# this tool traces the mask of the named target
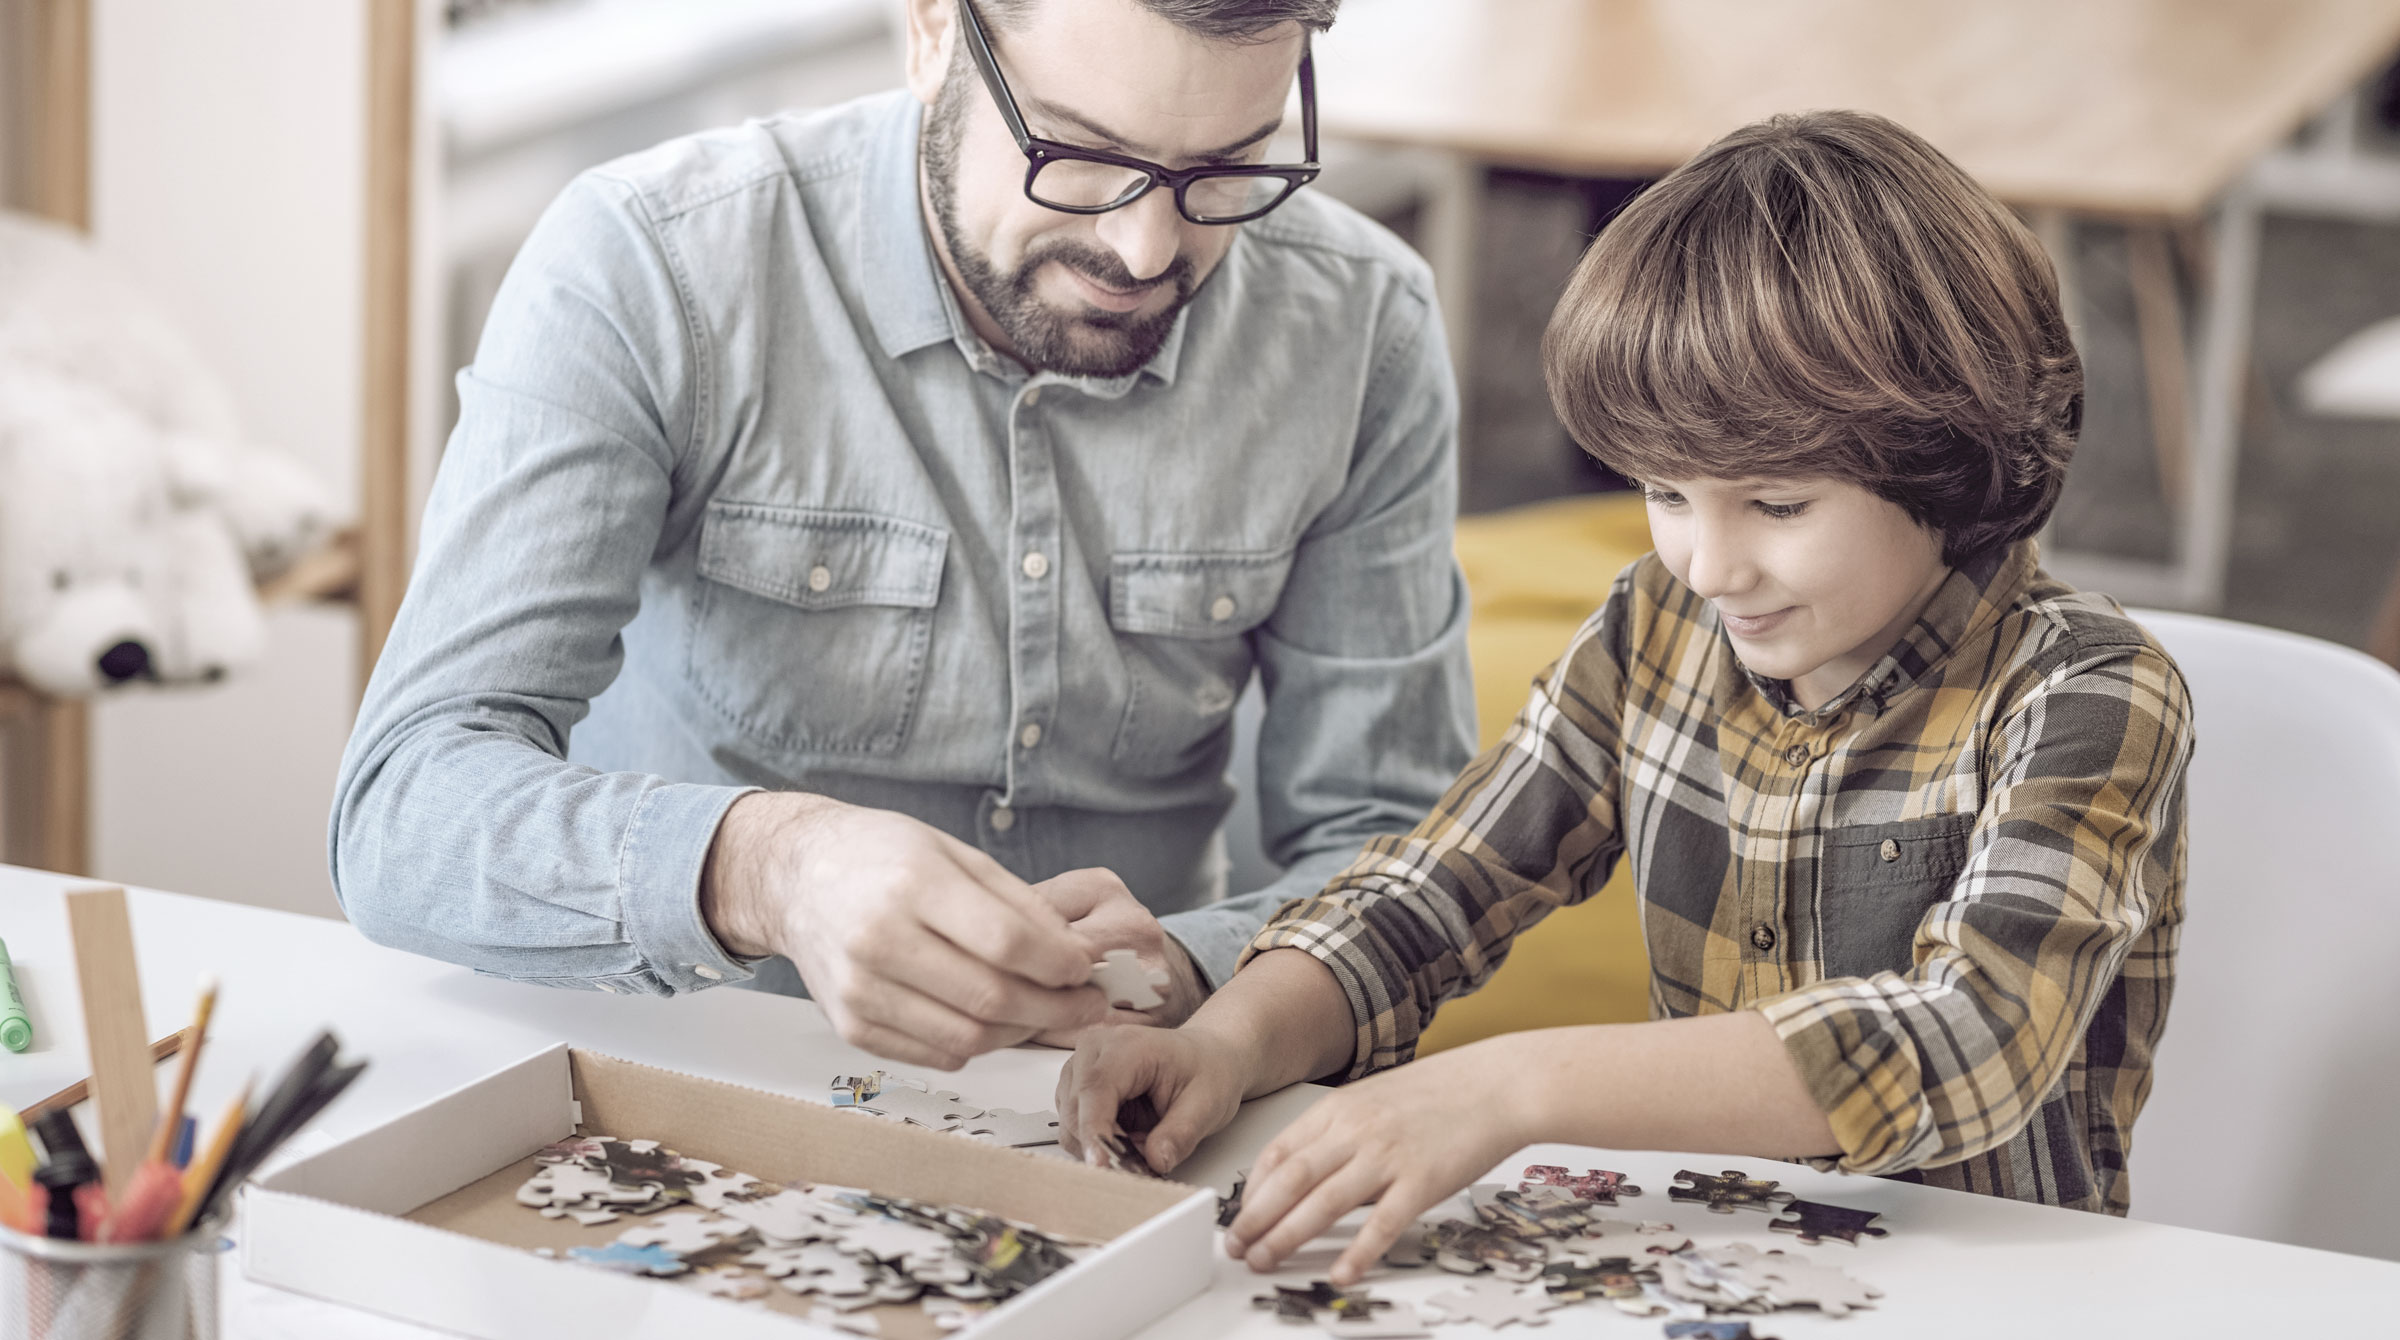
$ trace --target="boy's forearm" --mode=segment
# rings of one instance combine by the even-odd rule
[[[1541,1030],[1491,1040],[1517,1050],[1524,1084],[1515,1091],[1537,1105],[1539,1130],[1544,1139],[1622,1149],[1655,1149],[1778,1157],[1833,1155],[1841,1151],[1832,1129],[1768,1019],[1753,1010],[1683,1019]]]
[[[1348,1069],[1354,1050],[1355,1030],[1348,998],[1330,969],[1304,950],[1278,949],[1259,955],[1208,998],[1184,1028],[1218,1037],[1245,1058],[1245,1100]]]

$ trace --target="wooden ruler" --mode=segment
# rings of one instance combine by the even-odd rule
[[[70,891],[64,896],[75,956],[91,1063],[91,1091],[101,1136],[104,1179],[112,1200],[122,1194],[140,1166],[157,1121],[157,1093],[146,1029],[132,936],[124,889],[111,887]]]

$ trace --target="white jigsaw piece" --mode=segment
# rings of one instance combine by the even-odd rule
[[[725,1201],[718,1209],[719,1214],[747,1225],[765,1239],[793,1244],[820,1241],[832,1236],[834,1229],[826,1220],[827,1204],[803,1192],[786,1189],[757,1199]]]
[[[1760,1287],[1765,1296],[1781,1307],[1814,1307],[1830,1316],[1845,1316],[1853,1309],[1871,1307],[1882,1292],[1858,1280],[1837,1268],[1820,1265],[1799,1256],[1778,1250],[1762,1251],[1747,1243],[1736,1243],[1704,1253],[1722,1268],[1737,1271]]]
[[[881,1094],[859,1105],[869,1111],[936,1129],[950,1129],[965,1121],[982,1115],[982,1109],[965,1102],[954,1091],[928,1092],[916,1088],[887,1086]]]
[[[682,1160],[684,1167],[702,1173],[701,1179],[687,1188],[693,1204],[705,1209],[718,1209],[728,1202],[772,1194],[778,1188],[752,1175],[725,1168],[718,1164],[686,1157]]]
[[[1427,1300],[1429,1305],[1440,1310],[1447,1322],[1471,1322],[1496,1329],[1509,1324],[1542,1325],[1550,1320],[1545,1314],[1554,1304],[1545,1291],[1539,1288],[1529,1289],[1494,1279],[1476,1278],[1467,1281],[1457,1288]]]
[[[1669,1223],[1598,1219],[1586,1224],[1576,1236],[1554,1240],[1548,1245],[1554,1258],[1588,1262],[1611,1257],[1626,1257],[1638,1262],[1653,1262],[1691,1246],[1689,1237]]]
[[[658,1216],[620,1233],[615,1241],[634,1247],[659,1246],[682,1256],[691,1256],[750,1235],[750,1226],[735,1219],[698,1211],[682,1211]]]
[[[958,1129],[964,1133],[1007,1147],[1029,1147],[1057,1143],[1060,1120],[1054,1111],[1019,1113],[1006,1109],[991,1109],[974,1118],[960,1122]]]
[[[769,1287],[768,1282],[759,1276],[733,1268],[714,1268],[700,1271],[690,1277],[690,1282],[707,1294],[739,1301],[748,1301],[766,1297]]]
[[[1149,968],[1143,965],[1133,950],[1116,949],[1105,952],[1102,963],[1094,964],[1091,981],[1102,989],[1114,1006],[1136,1010],[1148,1010],[1163,1005],[1164,997],[1159,993],[1168,983],[1168,974],[1162,969]]]
[[[890,1218],[868,1217],[856,1224],[844,1227],[840,1234],[841,1245],[847,1250],[882,1261],[894,1261],[938,1251],[947,1254],[951,1249],[951,1240],[940,1232]]]

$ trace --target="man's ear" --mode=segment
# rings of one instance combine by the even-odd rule
[[[953,61],[953,44],[959,40],[956,5],[959,0],[902,0],[906,45],[906,81],[910,91],[927,107],[934,106]]]

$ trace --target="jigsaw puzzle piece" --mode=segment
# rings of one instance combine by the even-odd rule
[[[1478,1324],[1495,1329],[1512,1324],[1544,1325],[1550,1319],[1544,1314],[1555,1305],[1545,1290],[1525,1288],[1489,1279],[1470,1279],[1451,1291],[1433,1297],[1426,1302],[1442,1312],[1445,1322]]]
[[[1019,1113],[1006,1109],[992,1109],[958,1123],[957,1129],[966,1134],[1008,1147],[1022,1148],[1057,1143],[1060,1120],[1054,1111]]]
[[[751,1235],[750,1226],[735,1219],[699,1211],[681,1211],[659,1216],[620,1233],[615,1241],[632,1247],[661,1246],[681,1256],[692,1256]]]
[[[1716,1177],[1685,1170],[1675,1173],[1676,1182],[1689,1184],[1670,1187],[1669,1198],[1675,1201],[1704,1203],[1711,1212],[1730,1214],[1737,1205],[1772,1211],[1779,1203],[1796,1200],[1793,1193],[1778,1191],[1778,1181],[1752,1179],[1737,1170],[1728,1170]]]
[[[1881,1217],[1880,1213],[1796,1199],[1781,1208],[1786,1217],[1770,1221],[1768,1227],[1773,1230],[1794,1233],[1803,1244],[1819,1244],[1830,1237],[1856,1245],[1862,1235],[1877,1237],[1888,1236],[1887,1230],[1873,1225],[1873,1221]]]
[[[1103,962],[1094,964],[1091,981],[1103,990],[1112,1004],[1120,1008],[1139,1010],[1153,1009],[1165,1003],[1161,990],[1168,985],[1169,978],[1165,969],[1143,966],[1134,950],[1116,949],[1103,954]]]
[[[688,1263],[675,1253],[657,1245],[636,1247],[619,1242],[603,1247],[571,1247],[566,1250],[570,1260],[623,1273],[657,1276],[669,1276],[683,1273],[689,1269]]]

